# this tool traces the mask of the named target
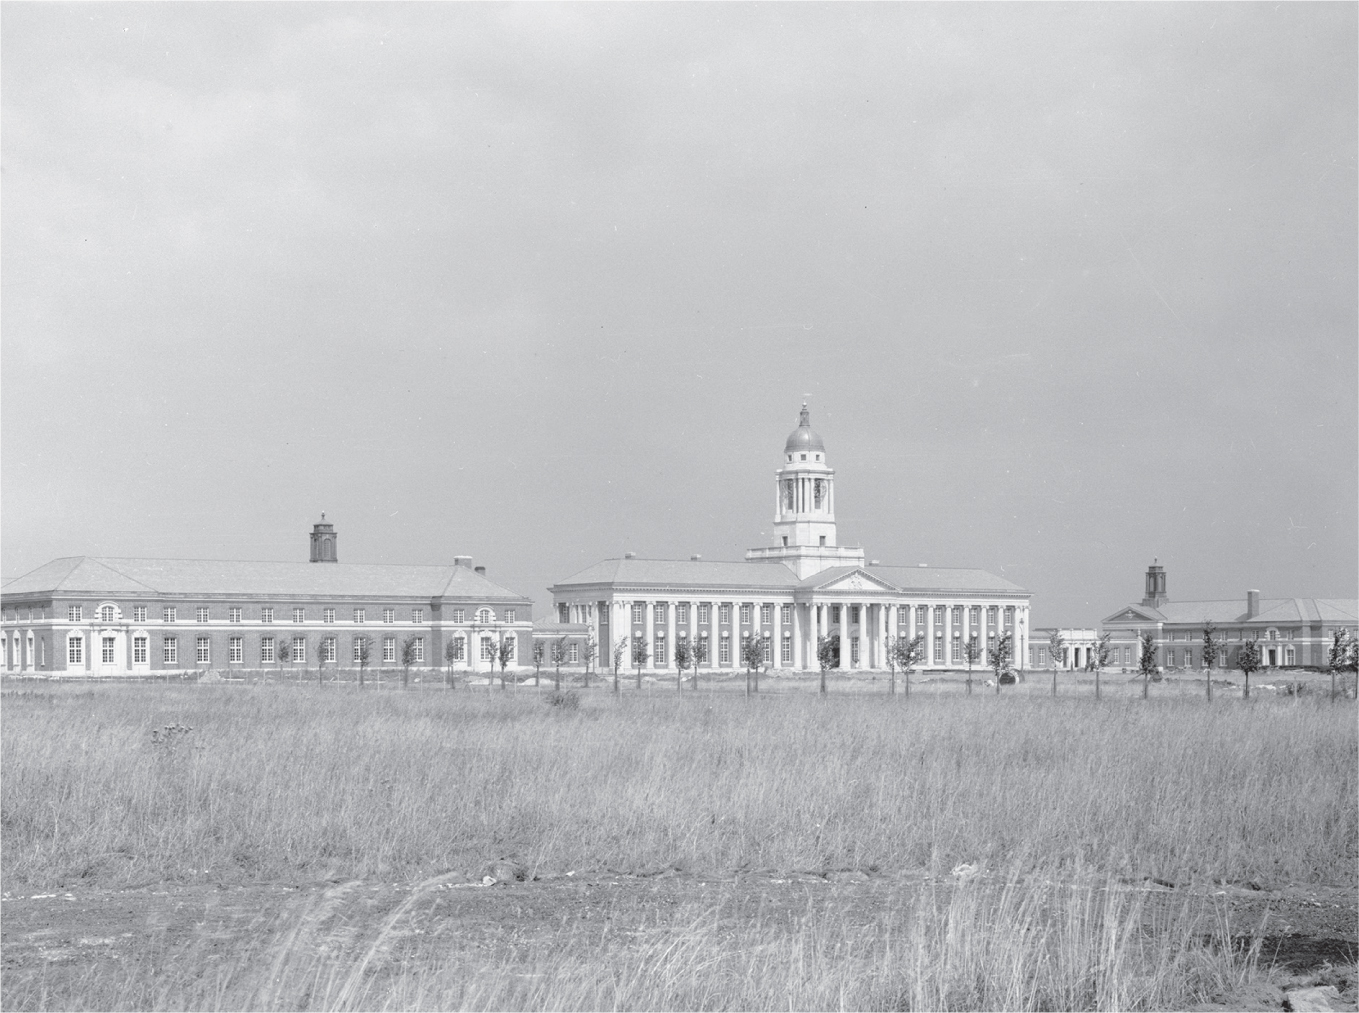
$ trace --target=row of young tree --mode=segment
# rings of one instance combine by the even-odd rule
[[[926,661],[924,635],[898,636],[888,637],[885,650],[889,673],[889,695],[895,695],[900,672],[904,694],[910,694],[910,677],[916,666]],[[1346,628],[1334,630],[1326,665],[1331,677],[1331,698],[1335,699],[1339,674],[1359,671],[1359,640]],[[710,660],[707,640],[682,638],[675,643],[676,688],[682,691],[686,671],[692,671],[691,686],[698,689],[698,667]],[[623,637],[612,648],[613,692],[620,692],[620,671],[626,658],[635,668],[637,690],[642,689],[642,671],[650,656],[645,640]],[[570,638],[564,635],[550,644],[535,639],[532,652],[535,687],[540,685],[542,666],[549,658],[554,670],[554,689],[561,689],[561,666],[568,661]],[[996,693],[1005,682],[1012,682],[1013,635],[1007,631],[985,650]],[[763,641],[749,636],[742,641],[741,659],[746,671],[746,694],[758,693],[760,672],[765,664]],[[1139,635],[1138,673],[1142,678],[1142,698],[1149,697],[1149,682],[1159,678],[1156,638],[1149,632]],[[1209,675],[1205,682],[1208,700],[1213,698],[1211,668],[1227,652],[1226,642],[1212,622],[1205,622],[1202,639],[1202,658]],[[827,672],[839,665],[840,640],[838,635],[818,637],[816,654],[820,672],[819,693],[827,694]],[[1250,676],[1262,667],[1262,652],[1257,638],[1244,642],[1237,652],[1236,665],[1245,675],[1243,697],[1250,698]],[[1101,697],[1100,674],[1108,664],[1112,649],[1108,632],[1095,639],[1087,669],[1094,672],[1096,699]],[[1058,695],[1057,669],[1066,662],[1069,646],[1060,631],[1052,631],[1047,644],[1053,662],[1051,695]],[[514,641],[506,638],[492,645],[492,669],[499,664],[502,688],[506,682],[506,668],[514,656]],[[966,692],[973,692],[973,672],[983,653],[975,637],[960,645],[967,667]],[[402,687],[408,686],[410,668],[419,661],[417,639],[411,636],[401,643]],[[364,637],[355,644],[355,658],[359,667],[359,686],[363,688],[372,653],[372,642]],[[592,637],[581,644],[587,689],[598,651]],[[453,666],[458,659],[456,644],[450,641],[445,648],[448,686],[455,686]],[[292,650],[285,641],[276,648],[279,663],[289,664]],[[323,666],[318,665],[318,683],[322,681]]]

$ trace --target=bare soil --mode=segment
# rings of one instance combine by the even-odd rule
[[[143,884],[137,887],[2,897],[3,1008],[75,1008],[90,1001],[89,982],[106,975],[112,979],[164,969],[184,984],[185,975],[199,978],[180,994],[198,994],[211,980],[231,978],[231,995],[249,994],[252,1007],[306,1009],[324,1002],[305,969],[316,965],[318,953],[329,955],[371,995],[381,995],[383,978],[429,962],[462,964],[470,972],[521,960],[527,974],[544,952],[645,946],[678,931],[692,931],[695,906],[711,913],[703,931],[736,936],[753,924],[790,930],[807,917],[832,913],[849,925],[873,925],[916,890],[955,890],[955,882],[919,874],[883,876],[861,871],[749,872],[711,877],[666,868],[641,876],[592,871],[514,880],[513,865],[492,865],[411,884],[359,881],[230,885],[212,882]],[[1147,891],[1148,910],[1194,897],[1228,926],[1237,946],[1258,946],[1260,963],[1274,968],[1269,985],[1253,986],[1249,993],[1223,995],[1200,1009],[1284,1009],[1284,989],[1300,985],[1335,984],[1349,1010],[1355,1009],[1354,965],[1359,951],[1355,888],[1250,884],[1185,887],[1149,882],[1128,887]],[[493,871],[504,878],[487,886],[485,876]]]

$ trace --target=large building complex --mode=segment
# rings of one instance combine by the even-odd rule
[[[5,672],[77,675],[130,675],[196,671],[397,668],[407,660],[420,669],[452,663],[458,670],[489,670],[505,640],[514,665],[531,646],[532,600],[492,583],[469,557],[454,557],[453,565],[372,565],[339,563],[335,530],[324,518],[311,531],[311,563],[76,557],[61,558],[6,583],[0,591]]]
[[[1240,648],[1248,640],[1259,640],[1264,667],[1325,667],[1334,632],[1341,627],[1354,631],[1359,625],[1359,599],[1282,598],[1262,599],[1258,590],[1248,590],[1244,599],[1175,602],[1168,599],[1166,570],[1155,561],[1147,570],[1144,598],[1138,603],[1128,605],[1103,621],[1103,629],[1111,635],[1111,666],[1132,668],[1138,665],[1138,640],[1143,633],[1152,635],[1156,644],[1158,666],[1171,669],[1203,668],[1203,636],[1207,623],[1213,624],[1224,649],[1215,662],[1216,667],[1235,668]]]
[[[822,439],[812,428],[805,404],[797,427],[787,439],[775,477],[775,529],[779,544],[749,550],[744,561],[640,559],[631,554],[601,562],[551,587],[556,622],[571,625],[599,645],[600,661],[607,665],[611,650],[621,642],[645,644],[647,671],[675,671],[674,646],[680,639],[705,645],[706,660],[699,669],[742,669],[741,645],[753,637],[760,643],[763,661],[772,670],[806,671],[818,668],[817,647],[821,637],[838,637],[840,669],[886,669],[889,638],[923,636],[926,668],[943,669],[965,665],[965,644],[974,640],[982,650],[1010,632],[1016,666],[1027,656],[1030,594],[1009,581],[983,570],[888,566],[866,561],[862,548],[837,544],[834,477]]]

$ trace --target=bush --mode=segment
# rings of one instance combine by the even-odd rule
[[[566,710],[577,710],[580,704],[579,694],[574,691],[553,691],[545,698],[549,706]]]

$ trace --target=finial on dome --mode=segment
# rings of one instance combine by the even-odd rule
[[[806,401],[804,401],[801,408],[799,419],[799,427],[810,427],[810,422],[808,405]]]

